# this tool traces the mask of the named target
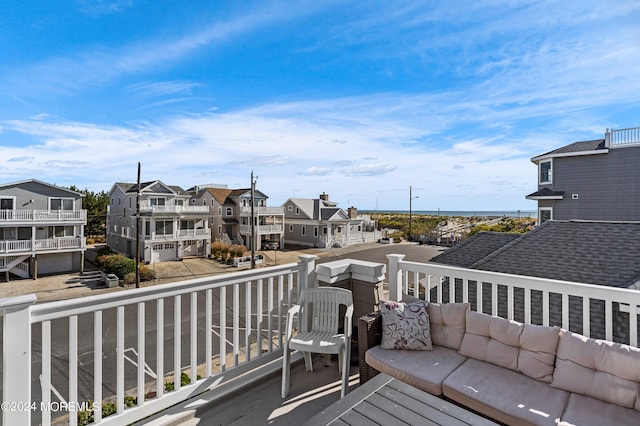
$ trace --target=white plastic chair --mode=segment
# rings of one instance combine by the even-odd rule
[[[290,350],[297,350],[304,353],[306,372],[313,372],[311,353],[338,354],[339,358],[339,370],[342,374],[342,382],[341,399],[347,393],[350,361],[353,306],[353,300],[351,291],[335,287],[317,287],[317,288],[302,289],[298,303],[289,309],[286,320],[286,334],[284,345],[282,380],[282,398],[286,397],[289,390],[290,362]],[[338,333],[340,320],[339,315],[340,305],[346,305],[346,310],[343,323],[344,333]],[[297,313],[300,329],[296,335],[292,336],[294,318]]]

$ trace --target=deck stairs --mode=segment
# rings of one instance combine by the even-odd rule
[[[21,255],[19,256],[9,256],[0,258],[0,272],[10,272],[21,278],[29,278],[29,260],[30,255]]]

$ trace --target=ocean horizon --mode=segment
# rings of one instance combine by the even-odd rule
[[[503,217],[505,216],[515,218],[537,218],[537,211],[521,210],[513,210],[491,211],[480,210],[474,211],[460,211],[438,210],[433,211],[427,210],[412,210],[411,214],[418,215],[441,216],[476,217]],[[409,210],[360,210],[360,212],[370,214],[409,214]]]

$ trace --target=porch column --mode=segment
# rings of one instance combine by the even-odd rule
[[[3,339],[5,343],[3,347],[3,402],[25,405],[31,403],[31,333],[30,306],[38,300],[34,294],[20,296],[0,299],[0,308],[3,312],[4,317],[3,326]],[[31,409],[3,411],[3,425],[27,425],[31,423]]]
[[[389,299],[393,301],[400,301],[402,298],[403,285],[402,280],[402,270],[400,267],[399,262],[405,258],[405,255],[393,254],[386,255],[389,263]]]

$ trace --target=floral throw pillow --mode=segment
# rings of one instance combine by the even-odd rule
[[[430,330],[430,326],[427,306],[427,302],[423,301],[408,303],[389,301],[380,301],[380,308],[382,316],[382,338],[381,349],[433,350]]]

